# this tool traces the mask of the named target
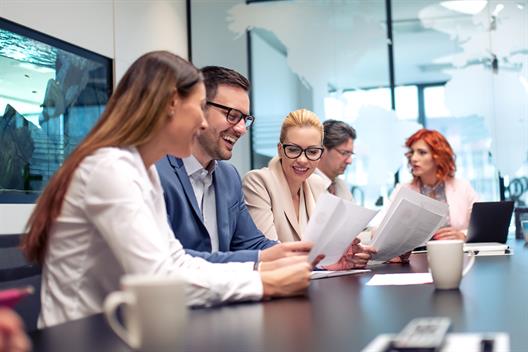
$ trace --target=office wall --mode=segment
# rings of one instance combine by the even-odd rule
[[[229,30],[227,26],[229,22],[229,11],[238,4],[244,4],[246,0],[236,0],[208,1],[200,0],[191,2],[192,59],[194,64],[199,67],[210,65],[215,65],[224,66],[235,70],[248,77],[247,54],[247,38],[245,33],[240,36]],[[250,139],[248,133],[237,141],[232,157],[230,161],[237,169],[242,176],[250,170]]]
[[[142,54],[149,51],[162,49],[171,51],[187,58],[186,4],[184,0],[128,1],[112,0],[0,0],[0,17],[4,18],[114,59],[114,82],[118,81],[131,63]],[[0,204],[0,234],[21,232],[34,205],[20,205]]]

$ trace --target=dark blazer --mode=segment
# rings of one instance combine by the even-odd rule
[[[247,209],[244,201],[240,176],[234,166],[223,161],[219,161],[213,174],[213,183],[215,191],[219,245],[219,251],[211,254],[211,246],[210,237],[206,228],[188,175],[181,159],[170,156],[166,156],[156,163],[161,182],[163,188],[169,222],[176,237],[182,244],[188,254],[201,257],[211,262],[233,262],[258,261],[258,251],[274,245],[278,242],[267,239],[262,232],[258,230]]]

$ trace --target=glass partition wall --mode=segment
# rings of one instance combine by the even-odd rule
[[[296,0],[292,1],[224,1],[225,11],[214,15],[223,19],[215,22],[230,31],[233,43],[247,35],[248,70],[252,83],[252,112],[257,118],[251,132],[252,168],[261,168],[276,154],[280,124],[289,111],[302,107],[314,110],[323,119],[338,119],[346,121],[356,128],[358,135],[355,145],[356,157],[343,176],[353,189],[359,202],[370,207],[381,204],[391,192],[396,182],[410,180],[403,146],[405,138],[421,127],[436,129],[447,136],[457,155],[457,175],[470,181],[483,200],[514,199],[521,206],[528,200],[528,1],[447,1],[429,0],[309,1]],[[202,24],[198,32],[208,34],[214,43],[215,29]],[[191,10],[199,5],[203,13],[206,1],[191,1]],[[224,40],[222,60],[230,51]],[[193,44],[196,24],[200,19],[193,15]]]
[[[30,29],[0,18],[0,203],[33,203],[56,170],[92,127],[102,112],[112,90],[112,60]]]

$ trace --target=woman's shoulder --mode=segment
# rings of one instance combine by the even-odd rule
[[[446,187],[450,187],[456,189],[473,189],[469,181],[465,179],[456,177],[454,177],[445,181],[446,185]]]
[[[97,150],[83,159],[78,168],[78,174],[85,179],[89,177],[104,178],[110,177],[117,178],[124,175],[128,178],[134,178],[141,175],[139,166],[142,162],[141,157],[135,148],[104,147]]]

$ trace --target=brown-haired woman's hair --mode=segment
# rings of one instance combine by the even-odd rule
[[[183,98],[187,97],[198,82],[202,81],[201,73],[193,65],[176,55],[166,51],[154,51],[146,54],[137,59],[127,71],[116,88],[99,120],[90,132],[71,154],[51,179],[39,198],[26,227],[28,233],[22,238],[21,248],[28,260],[43,265],[47,247],[50,229],[61,211],[63,201],[75,171],[84,158],[102,147],[137,147],[149,142],[168,120],[167,108],[176,93]]]
[[[455,176],[456,167],[455,160],[455,155],[447,139],[439,132],[435,130],[429,130],[424,128],[417,131],[406,140],[405,145],[409,149],[416,141],[423,140],[428,145],[432,152],[433,160],[437,168],[436,174],[436,178],[441,181],[444,181]],[[413,176],[413,183],[418,183],[420,177]],[[410,167],[410,159],[408,155],[408,161]]]
[[[299,109],[289,113],[284,120],[281,127],[280,138],[279,137],[280,143],[284,143],[288,129],[292,127],[313,127],[320,131],[321,137],[321,144],[324,137],[324,129],[323,125],[317,115],[313,112],[306,109]]]

